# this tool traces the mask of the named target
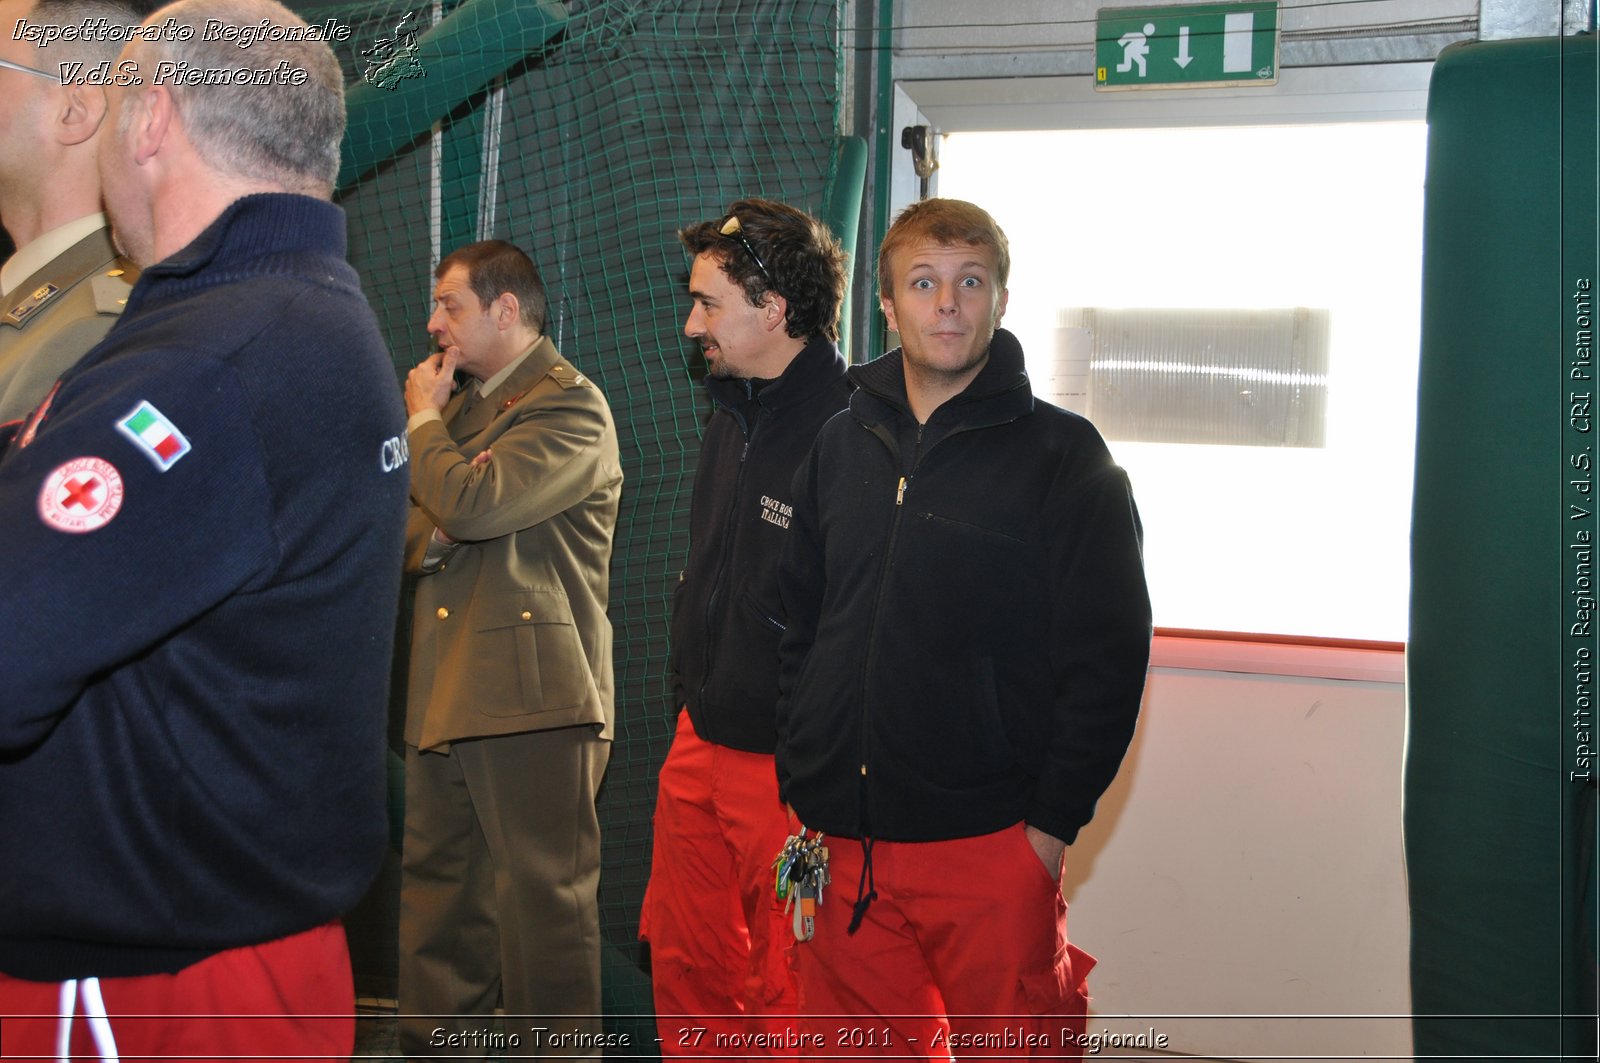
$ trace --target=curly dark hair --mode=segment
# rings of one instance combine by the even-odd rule
[[[805,340],[816,335],[837,343],[839,336],[839,317],[846,286],[846,253],[827,227],[806,213],[776,201],[751,198],[735,201],[723,217],[680,229],[679,239],[692,256],[709,253],[717,257],[725,274],[742,288],[751,306],[760,306],[769,289],[784,298],[787,304],[785,328],[789,336]],[[732,218],[738,218],[737,235],[723,233]]]

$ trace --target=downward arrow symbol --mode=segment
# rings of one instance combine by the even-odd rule
[[[1189,51],[1189,27],[1185,26],[1179,28],[1179,54],[1174,60],[1183,70],[1192,60]]]

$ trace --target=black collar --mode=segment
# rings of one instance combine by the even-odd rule
[[[1033,398],[1020,342],[1006,329],[997,329],[991,342],[985,365],[964,390],[938,407],[930,418],[930,422],[970,425],[1001,423],[1032,412]],[[895,416],[912,417],[905,385],[902,348],[897,348],[869,363],[851,368],[848,373],[858,389],[850,404],[854,414],[869,427]]]
[[[802,402],[818,392],[836,383],[846,374],[846,363],[833,341],[813,336],[794,357],[781,375],[758,388],[752,387],[752,382],[744,379],[710,377],[706,379],[706,389],[717,404],[733,409],[741,409],[754,400],[764,409],[775,410]]]

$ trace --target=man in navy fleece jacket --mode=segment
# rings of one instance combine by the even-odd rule
[[[137,41],[122,52],[143,81],[112,88],[100,164],[116,241],[145,270],[116,326],[53,390],[0,455],[0,631],[0,849],[9,854],[0,885],[0,1014],[57,1013],[61,1019],[5,1020],[6,1052],[53,1054],[57,1032],[103,1056],[349,1056],[353,1039],[353,994],[340,917],[363,893],[380,863],[385,839],[382,739],[407,490],[404,414],[385,347],[345,255],[343,214],[329,202],[344,120],[340,66],[325,43],[261,40],[248,49],[203,38],[207,18],[238,25],[305,25],[272,0],[186,0],[151,16],[193,29],[189,40]],[[282,61],[309,74],[303,84],[191,86],[152,77],[159,63],[189,63],[198,68],[272,68]]]

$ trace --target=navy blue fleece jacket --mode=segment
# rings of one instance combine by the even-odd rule
[[[344,214],[327,202],[287,194],[240,199],[186,248],[144,272],[115,328],[74,368],[0,461],[0,808],[0,971],[33,981],[173,972],[219,950],[264,942],[333,920],[361,897],[380,863],[385,842],[383,733],[407,491],[403,408],[378,326],[344,257]]]

